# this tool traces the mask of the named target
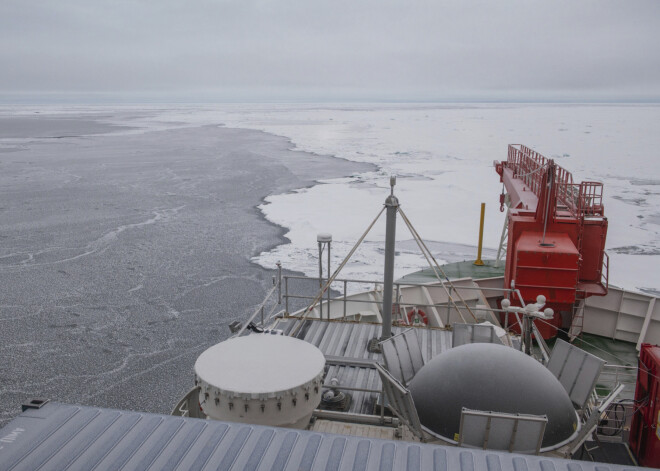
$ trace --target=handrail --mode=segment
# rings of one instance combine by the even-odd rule
[[[336,302],[341,301],[347,303],[375,304],[380,306],[382,303],[374,300],[358,299],[348,299],[344,300],[343,296],[339,296],[330,299],[331,302]],[[430,304],[417,302],[409,302],[405,303],[397,302],[396,305],[423,307],[433,307],[437,308],[451,306],[451,302]],[[471,307],[472,310],[479,311],[484,311],[506,313],[511,311],[489,307],[482,307],[484,308]],[[297,299],[312,300],[316,298],[312,296],[294,295],[286,295],[291,299]],[[297,317],[288,313],[290,318]],[[321,302],[328,303],[325,299]]]
[[[601,284],[605,287],[606,291],[609,291],[609,256],[606,251],[603,250],[603,264],[601,270]]]
[[[490,287],[466,286],[454,286],[454,289],[477,290],[483,290],[498,291],[506,293],[515,291],[513,289]],[[437,280],[431,283],[395,282],[393,286],[414,287],[432,287],[437,286]],[[378,281],[336,278],[333,283],[347,282],[351,283],[372,284],[379,285],[383,284],[382,280]],[[299,275],[286,275],[282,278],[289,279],[293,279],[311,281],[318,281],[319,277],[310,277]],[[458,280],[454,280],[455,283]]]
[[[278,284],[276,284],[268,293],[264,299],[247,321],[243,323],[243,324],[236,334],[232,337],[240,337],[250,323],[255,319],[257,315],[261,313],[263,316],[263,309],[265,305],[273,294],[278,288]]]
[[[633,399],[638,371],[638,366],[620,365],[606,363],[597,380],[596,395],[599,399],[618,384],[623,384],[625,387],[623,396],[627,399]]]
[[[379,285],[383,282],[364,280],[335,278],[334,283],[343,283],[344,287],[343,291],[329,301],[335,303],[342,302],[344,307],[342,319],[347,317],[346,309],[346,305],[350,303],[365,304],[369,304],[377,306],[379,313],[381,310],[381,302],[376,299],[351,299],[347,292],[347,284],[350,283]],[[320,279],[317,277],[309,277],[302,275],[284,275],[285,291],[282,296],[287,307],[285,311],[288,316],[301,318],[298,316],[292,316],[288,310],[289,300],[295,299],[306,300],[316,300],[316,296],[297,294],[292,294],[298,290],[291,290],[289,284],[289,280],[296,280],[312,282],[316,282]],[[429,308],[443,308],[447,306],[452,306],[452,301],[448,301],[440,303],[433,303],[411,302],[407,303],[398,301],[395,305],[415,306]],[[514,291],[513,289],[497,288],[483,288],[476,286],[467,286],[455,285],[452,289],[458,291],[464,290],[473,291],[481,291],[485,290],[501,292],[505,294]],[[437,282],[433,284],[409,283],[402,283],[398,282],[394,284],[395,291],[400,293],[400,287],[420,287],[425,288],[438,287]],[[471,309],[475,311],[504,312],[506,311],[489,307],[481,309],[472,306]],[[324,299],[321,303],[326,304],[327,300]],[[401,297],[397,295],[397,300]]]
[[[555,179],[557,191],[557,209],[567,209],[573,218],[582,218],[586,216],[603,216],[604,212],[602,201],[603,184],[599,182],[587,181],[575,184],[571,173],[559,165],[555,165],[556,170]],[[513,172],[513,176],[523,181],[536,196],[540,198],[543,177],[542,169],[548,164],[549,159],[537,152],[521,144],[510,144],[508,151],[507,160],[504,165]]]

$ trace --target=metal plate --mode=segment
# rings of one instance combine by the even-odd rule
[[[470,343],[490,343],[503,345],[503,343],[497,335],[495,328],[491,325],[477,324],[453,324],[452,345],[455,347]]]
[[[375,364],[376,368],[381,378],[385,395],[388,401],[390,407],[395,415],[401,419],[411,430],[418,438],[423,438],[423,434],[420,421],[410,393],[401,383],[379,364]]]
[[[388,371],[399,381],[405,386],[424,365],[424,361],[421,350],[419,341],[415,329],[411,328],[380,343],[385,364]]]
[[[458,442],[460,446],[464,446],[495,450],[501,450],[513,452],[537,454],[540,449],[547,422],[547,417],[534,415],[501,413],[472,410],[463,408],[461,416],[461,422]]]
[[[317,470],[485,471],[523,469],[534,471],[553,469],[557,471],[617,471],[636,469],[630,466],[608,465],[600,463],[570,461],[546,456],[535,456],[351,436],[195,419],[49,403],[40,409],[28,409],[0,430],[0,437],[7,438],[0,446],[0,469],[54,471],[71,471],[125,469],[136,470],[195,470],[199,471],[224,470]]]
[[[596,384],[598,378],[603,368],[605,361],[574,346],[562,340],[557,340],[554,347],[547,365],[547,368],[555,375],[567,392],[572,402],[579,408],[584,408],[585,405]]]

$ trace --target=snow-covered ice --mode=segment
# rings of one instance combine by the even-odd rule
[[[329,231],[333,236],[333,267],[338,264],[380,209],[387,194],[390,174],[398,175],[396,191],[403,208],[421,235],[439,249],[436,254],[441,260],[452,260],[452,254],[444,251],[446,242],[477,246],[480,202],[487,203],[484,246],[496,251],[504,219],[497,200],[501,189],[492,161],[505,159],[508,143],[522,143],[555,160],[573,174],[574,181],[593,180],[604,182],[605,213],[609,220],[607,247],[610,258],[610,283],[627,288],[660,291],[660,161],[655,154],[660,147],[660,104],[376,104],[221,104],[215,105],[146,106],[142,105],[124,106],[124,110],[132,113],[130,122],[108,115],[110,124],[135,127],[119,131],[128,134],[204,125],[220,125],[261,130],[288,138],[295,149],[376,165],[376,170],[333,179],[318,174],[318,185],[267,197],[260,208],[267,219],[287,229],[286,237],[291,242],[256,256],[254,261],[269,269],[280,259],[286,267],[313,275],[318,274],[316,233]],[[382,243],[385,221],[379,223],[341,276],[379,279],[382,273]],[[414,244],[404,244],[397,254],[397,276],[427,266]],[[64,110],[56,106],[51,113],[102,112],[101,108],[74,107]],[[412,238],[400,219],[396,236],[401,242]],[[23,107],[20,112],[28,115],[32,110]]]
[[[291,242],[254,258],[263,266],[272,268],[277,260],[313,276],[317,271],[316,233],[332,232],[335,267],[378,211],[387,194],[389,174],[398,174],[396,193],[413,224],[426,240],[476,245],[481,201],[487,204],[484,246],[497,249],[504,216],[498,209],[498,196],[502,188],[493,169],[493,160],[504,160],[509,143],[522,143],[553,159],[573,173],[574,181],[591,180],[604,182],[605,213],[609,220],[607,247],[610,257],[610,283],[627,288],[660,291],[660,159],[655,155],[660,147],[660,105],[587,104],[462,104],[456,105],[394,104],[390,105],[224,105],[185,115],[175,112],[161,119],[186,122],[222,121],[226,126],[257,129],[288,137],[297,149],[377,165],[376,171],[330,180],[319,174],[319,185],[267,198],[261,209],[269,220],[288,229],[286,236]],[[382,272],[381,242],[385,224],[378,225],[353,265],[345,269],[344,276],[366,275],[377,280]],[[426,265],[414,247],[408,243],[397,259],[397,276]],[[409,241],[410,235],[400,220],[396,239]]]

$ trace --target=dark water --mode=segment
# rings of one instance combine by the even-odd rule
[[[270,288],[272,273],[251,263],[249,258],[283,241],[283,230],[265,221],[256,207],[265,196],[312,184],[315,179],[346,175],[366,168],[342,160],[290,151],[288,140],[259,132],[210,126],[133,134],[122,133],[90,117],[1,119],[0,154],[0,426],[20,412],[20,404],[36,396],[63,402],[166,413],[193,384],[193,363],[201,351],[229,335],[228,322],[248,316]]]

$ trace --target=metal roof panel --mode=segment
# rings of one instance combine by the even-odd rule
[[[329,434],[324,433],[195,419],[54,403],[47,403],[39,409],[28,409],[0,430],[0,471],[29,470],[53,471],[74,470],[229,470],[411,470],[462,470],[485,471],[524,469],[531,471],[553,469],[559,471],[614,471],[633,468],[620,466],[443,446]]]

